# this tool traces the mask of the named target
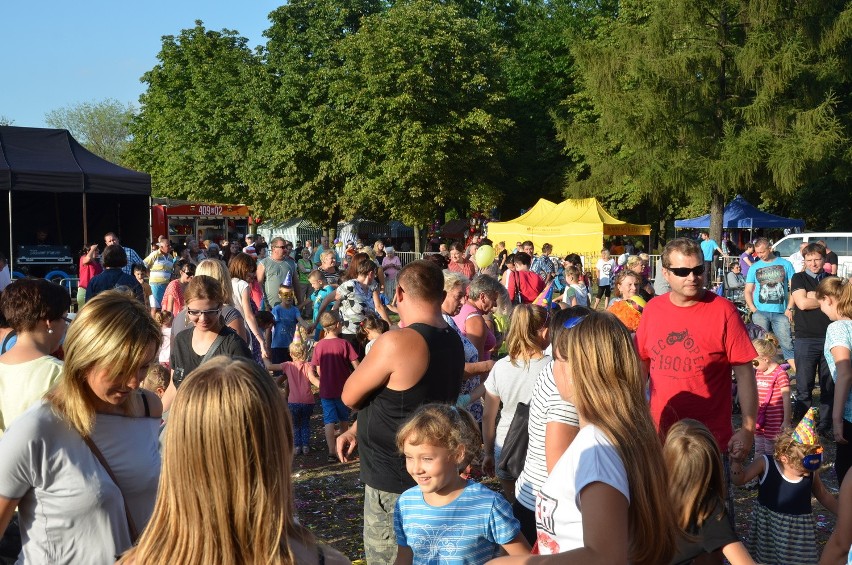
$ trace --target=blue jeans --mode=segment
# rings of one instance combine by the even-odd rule
[[[752,322],[765,330],[774,334],[777,338],[781,348],[784,359],[787,360],[794,359],[794,350],[790,322],[784,313],[763,312],[758,310],[752,314]]]
[[[314,404],[288,403],[289,408],[293,422],[294,438],[294,447],[304,447],[309,446],[310,440],[310,418],[314,409]]]

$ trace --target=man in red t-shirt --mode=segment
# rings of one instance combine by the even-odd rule
[[[757,356],[744,325],[732,303],[703,288],[704,264],[701,248],[691,239],[680,238],[669,242],[662,255],[663,275],[672,288],[670,292],[647,302],[635,337],[639,354],[650,370],[650,409],[661,436],[665,437],[669,427],[681,419],[692,418],[704,423],[714,435],[721,450],[736,460],[744,459],[752,448],[757,409],[757,386],[751,361]],[[731,418],[732,408],[731,369],[737,378],[743,425],[738,431],[733,432]]]

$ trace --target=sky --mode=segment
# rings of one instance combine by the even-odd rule
[[[269,26],[268,13],[283,4],[284,0],[149,0],[145,2],[121,0],[0,0],[0,18],[7,55],[3,58],[5,70],[0,80],[0,116],[10,119],[16,127],[46,127],[45,114],[61,107],[113,98],[124,104],[131,103],[138,108],[138,98],[146,88],[139,78],[157,64],[156,54],[160,51],[162,35],[179,35],[181,30],[194,27],[195,20],[202,20],[208,30],[235,30],[248,39],[249,47],[265,44],[263,33]]]

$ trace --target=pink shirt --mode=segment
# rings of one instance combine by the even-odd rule
[[[783,420],[784,410],[782,393],[781,389],[790,386],[789,375],[782,367],[777,367],[770,373],[756,372],[757,387],[759,400],[758,404],[760,408],[769,401],[766,410],[766,418],[762,430],[758,430],[756,434],[773,440],[778,434],[783,426]],[[774,388],[771,384],[775,381]]]
[[[301,404],[314,404],[315,400],[310,386],[310,382],[308,378],[308,371],[310,368],[310,363],[303,361],[282,362],[281,370],[287,378],[289,386],[289,390],[288,403]]]

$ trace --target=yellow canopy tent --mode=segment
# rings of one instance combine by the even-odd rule
[[[622,235],[645,236],[650,235],[650,226],[633,224],[621,221],[608,214],[595,198],[569,199],[558,204],[542,199],[523,215],[507,222],[489,222],[488,227],[488,238],[495,242],[505,241],[508,248],[512,248],[516,241],[532,240],[537,251],[545,243],[551,243],[554,255],[564,255],[572,252],[582,254],[596,254],[601,250],[604,236]]]

